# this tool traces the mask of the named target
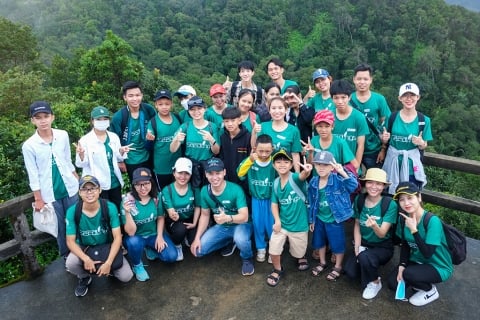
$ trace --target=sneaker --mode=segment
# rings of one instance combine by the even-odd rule
[[[428,291],[419,290],[419,291],[410,297],[409,301],[412,305],[417,306],[423,306],[429,303],[434,301],[439,298],[439,294],[437,290],[435,285],[432,285],[432,289]]]
[[[256,258],[257,262],[265,262],[266,258],[266,249],[259,249],[257,252]]]
[[[224,257],[231,256],[235,251],[236,247],[237,247],[235,243],[232,243],[228,245],[221,250],[221,255]]]
[[[148,274],[144,267],[143,263],[140,263],[140,264],[133,266],[133,272],[135,273],[137,281],[146,281],[150,279]]]
[[[179,245],[175,245],[175,246],[177,250],[177,257],[176,261],[183,261],[184,258],[183,253],[182,245],[180,243]]]
[[[242,275],[246,276],[255,274],[254,273],[254,268],[253,261],[250,259],[245,259],[244,261],[243,259],[242,271]]]
[[[366,288],[364,290],[362,296],[365,299],[371,299],[375,298],[378,293],[382,288],[382,284],[380,280],[378,283],[376,283],[372,281],[373,282],[368,283]]]
[[[80,297],[82,297],[86,295],[88,291],[88,287],[91,283],[92,282],[92,278],[91,276],[87,276],[87,277],[79,279],[77,287],[75,289],[75,296]]]
[[[145,247],[145,250],[146,258],[151,261],[158,259],[158,252],[157,252],[153,249],[149,247]]]

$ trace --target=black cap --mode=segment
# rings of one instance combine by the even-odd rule
[[[166,98],[170,100],[172,100],[172,98],[171,94],[169,90],[160,90],[155,94],[154,101],[156,101],[162,98]]]
[[[30,106],[30,116],[32,117],[38,113],[42,113],[53,114],[50,104],[44,101],[34,101]]]

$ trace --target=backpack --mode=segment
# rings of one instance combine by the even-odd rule
[[[383,218],[388,210],[390,204],[393,200],[392,196],[382,194],[381,205],[381,217]],[[359,214],[362,212],[367,194],[365,192],[364,194],[360,194],[357,198],[356,205],[357,210]],[[390,233],[391,237],[392,240],[394,244],[399,244],[401,243],[401,239],[397,239],[395,236],[396,227],[397,223],[392,223],[392,224],[388,232]]]
[[[458,265],[462,263],[466,258],[467,253],[466,246],[466,238],[464,234],[451,225],[445,223],[441,219],[443,229],[447,242],[448,246],[448,250],[450,254],[454,265]],[[434,216],[432,213],[427,211],[423,223],[426,230],[431,217]]]
[[[229,100],[232,105],[233,103],[234,97],[235,97],[237,93],[237,89],[239,85],[240,81],[234,81],[232,84],[230,91],[230,98]],[[262,93],[262,89],[260,86],[256,85],[255,85],[257,89],[255,95],[255,105],[260,105],[262,102],[263,97]]]
[[[394,122],[398,115],[399,111],[396,111],[392,113],[388,119],[387,132],[391,133],[393,125]],[[425,118],[424,114],[418,111],[417,112],[418,121],[419,129],[419,133],[424,131],[425,126]],[[419,149],[421,162],[423,163],[424,154],[424,150]]]
[[[119,137],[121,141],[122,145],[126,145],[128,139],[126,136],[125,130],[128,124],[128,120],[130,117],[128,106],[125,106],[120,109],[121,115],[121,126],[120,130],[121,134]],[[145,107],[146,104],[142,102],[139,110],[144,112],[145,119],[145,131],[146,131],[146,125],[150,120],[156,116],[156,113],[151,114],[146,110],[150,110]],[[149,141],[145,139],[146,132],[145,132],[141,132],[142,139],[145,140],[145,148],[153,155],[153,142]],[[142,128],[142,123],[139,127]]]
[[[100,203],[101,215],[102,215],[101,220],[101,226],[108,230],[108,237],[110,241],[113,241],[112,228],[111,230],[109,212],[107,201],[108,200],[102,199],[104,198],[99,198]],[[75,206],[75,212],[74,219],[77,231],[77,238],[80,242],[81,244],[81,237],[79,229],[80,220],[82,213],[83,201],[79,200]]]
[[[294,191],[306,205],[308,209],[309,203],[307,197],[306,197],[304,188],[300,188],[295,182],[293,178],[291,173],[288,178],[288,182]],[[280,184],[280,177],[277,177],[274,181],[274,191],[277,192]]]

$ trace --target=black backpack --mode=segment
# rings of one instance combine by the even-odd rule
[[[451,225],[444,223],[441,219],[443,229],[447,242],[449,251],[454,265],[458,265],[462,263],[466,258],[467,253],[466,246],[466,238],[464,234]],[[426,212],[424,219],[424,228],[427,229],[428,223],[431,217],[434,216],[431,212]]]
[[[113,241],[112,229],[110,224],[110,220],[107,200],[103,199],[104,198],[99,198],[102,218],[101,216],[101,223],[102,227],[108,230],[108,237],[110,241]],[[79,200],[75,206],[75,211],[74,220],[76,225],[77,235],[77,239],[82,243],[80,234],[79,229],[80,220],[82,213],[83,201]]]
[[[419,133],[424,131],[425,126],[425,118],[424,114],[418,111],[417,112],[419,129]],[[387,130],[390,134],[391,133],[393,125],[394,122],[398,115],[399,111],[396,111],[392,113],[388,119],[388,123]],[[424,150],[419,149],[420,153],[420,159],[423,163],[424,154]]]
[[[390,204],[393,200],[392,196],[382,194],[381,205],[381,217],[383,218],[388,210]],[[364,194],[360,194],[357,198],[356,205],[357,210],[359,214],[362,212],[367,194],[363,193]],[[392,223],[388,232],[390,233],[391,237],[392,240],[394,244],[400,244],[402,239],[398,239],[395,235],[396,227],[397,223]],[[398,218],[397,216],[397,220],[398,222]]]

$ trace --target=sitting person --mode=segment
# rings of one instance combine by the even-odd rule
[[[157,192],[157,188],[150,170],[146,168],[137,168],[133,173],[131,193],[127,194],[123,203],[123,208],[121,217],[126,235],[124,240],[124,244],[127,249],[133,266],[133,270],[138,281],[145,281],[149,279],[149,275],[145,269],[142,260],[142,256],[145,248],[147,255],[147,259],[152,260],[159,259],[165,262],[174,262],[177,258],[177,250],[167,233],[164,233],[164,222],[165,224],[163,205]]]
[[[201,214],[198,223],[197,231],[195,239],[191,246],[191,251],[194,256],[201,257],[224,247],[227,242],[233,241],[240,251],[240,256],[243,260],[242,271],[242,275],[246,276],[254,274],[253,255],[251,240],[252,229],[251,224],[248,220],[248,210],[244,192],[241,187],[234,183],[225,180],[226,171],[223,161],[218,158],[213,157],[207,161],[205,171],[209,184],[202,188],[200,201],[201,207]],[[208,228],[210,222],[211,214],[213,212],[213,219],[216,224]]]
[[[379,275],[379,267],[386,264],[392,258],[394,251],[392,236],[392,225],[396,225],[398,208],[396,202],[391,197],[382,195],[385,188],[390,184],[387,180],[387,173],[381,169],[375,168],[369,168],[363,180],[366,193],[357,195],[354,204],[354,215],[355,219],[354,232],[354,255],[349,258],[345,265],[345,273],[351,278],[358,278],[360,275],[363,292],[362,297],[365,299],[373,299],[383,287]]]
[[[79,194],[81,199],[77,204],[72,206],[67,210],[66,219],[66,242],[70,252],[67,257],[65,265],[67,270],[78,277],[79,281],[74,293],[78,297],[85,296],[92,281],[91,274],[95,273],[98,276],[108,276],[112,274],[118,279],[123,282],[127,282],[134,276],[128,262],[121,254],[120,250],[122,238],[117,208],[114,204],[103,199],[99,200],[101,191],[99,181],[94,177],[90,175],[86,175],[79,180]],[[89,247],[104,245],[110,243],[108,254],[102,257],[102,261],[93,258],[87,254]],[[113,265],[115,260],[120,262],[115,269]]]
[[[413,306],[422,306],[434,301],[440,297],[435,284],[446,281],[452,276],[454,270],[451,257],[441,221],[437,216],[432,216],[425,227],[424,220],[427,213],[422,204],[422,197],[418,185],[414,182],[400,182],[393,197],[398,203],[401,210],[407,214],[399,212],[400,217],[397,226],[396,234],[402,241],[398,270],[394,270],[389,276],[388,285],[390,289],[395,290],[399,281],[404,281],[406,287],[412,287],[415,292],[408,300]]]

